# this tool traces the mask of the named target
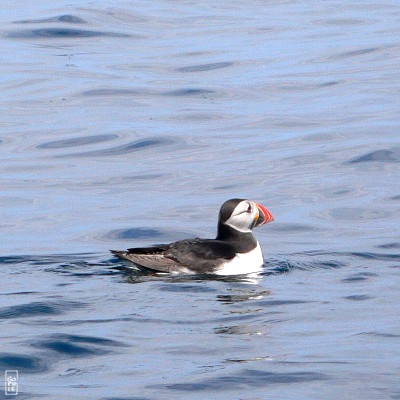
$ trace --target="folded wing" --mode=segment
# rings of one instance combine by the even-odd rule
[[[112,251],[113,254],[125,260],[132,262],[138,266],[158,272],[163,272],[167,273],[174,272],[212,273],[217,268],[226,261],[232,260],[235,256],[235,252],[232,246],[225,242],[213,240],[195,239],[191,240],[184,240],[172,243],[168,245],[162,245],[144,248],[131,248],[126,251]]]

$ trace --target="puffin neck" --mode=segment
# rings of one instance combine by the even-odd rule
[[[218,232],[216,240],[220,240],[226,242],[234,244],[236,247],[240,248],[238,252],[245,252],[250,251],[256,247],[258,243],[255,237],[251,231],[247,232],[243,232],[223,223],[218,223]]]

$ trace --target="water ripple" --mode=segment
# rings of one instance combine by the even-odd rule
[[[214,333],[217,335],[241,335],[248,336],[261,335],[265,333],[266,329],[266,325],[261,325],[257,326],[256,324],[246,325],[248,324],[241,324],[239,325],[226,326],[218,327],[214,328]],[[268,320],[269,321],[264,321],[270,323],[275,321]]]
[[[21,373],[27,373],[25,374],[34,373],[40,373],[45,372],[49,370],[49,365],[42,359],[38,357],[19,354],[13,353],[0,353],[0,370],[17,370]]]
[[[347,282],[351,283],[356,282],[365,281],[373,277],[377,277],[378,275],[374,273],[366,272],[360,272],[362,273],[353,274],[341,280],[343,282]]]
[[[331,258],[334,257],[340,258],[340,254],[331,253],[317,254],[329,257],[328,259],[315,260],[316,253],[310,252],[305,252],[303,253],[298,253],[291,255],[291,259],[277,259],[271,258],[265,261],[264,266],[266,270],[265,274],[270,275],[286,273],[296,269],[299,270],[328,269],[333,269],[345,267],[347,264],[342,260]],[[312,253],[313,253],[314,259],[310,259]]]
[[[82,308],[86,305],[80,302],[64,301],[58,302],[35,302],[24,304],[12,306],[4,307],[0,309],[0,319],[9,319],[16,318],[16,319],[29,317],[50,315],[52,316],[61,314],[68,309],[74,309],[78,307]]]
[[[400,249],[400,243],[396,242],[392,242],[394,243],[389,243],[375,246],[378,248],[387,249]]]
[[[374,297],[367,295],[363,295],[359,294],[361,295],[353,295],[345,296],[344,298],[348,300],[355,301],[362,301],[367,300],[375,298]]]
[[[275,230],[273,231],[289,233],[308,232],[316,231],[320,230],[317,227],[309,225],[296,223],[280,223],[279,226],[272,228]]]
[[[108,339],[97,337],[66,334],[54,334],[31,345],[33,346],[42,349],[50,350],[64,356],[79,357],[84,357],[96,355],[103,355],[111,352],[111,347],[125,347],[126,345],[120,342]]]
[[[182,88],[184,89],[180,89],[169,91],[168,91],[161,93],[165,96],[181,97],[192,96],[204,96],[209,94],[213,94],[216,92],[213,90],[204,89],[198,88]]]
[[[6,37],[14,39],[23,39],[46,38],[62,39],[69,38],[80,38],[103,37],[110,37],[121,38],[132,37],[132,35],[125,34],[121,33],[111,32],[98,31],[84,30],[68,28],[41,28],[43,29],[22,30],[9,32]],[[134,37],[139,38],[139,35]]]
[[[363,48],[349,51],[338,54],[335,54],[329,57],[328,58],[328,59],[333,60],[360,56],[371,53],[381,50],[381,48],[379,47],[371,47],[367,48]]]
[[[397,163],[400,162],[400,148],[396,147],[389,150],[383,149],[374,151],[361,156],[347,162],[350,164],[353,164],[369,162]]]
[[[169,285],[167,286],[163,285],[158,288],[158,290],[165,292],[187,293],[211,293],[216,292],[216,289],[210,288],[206,286],[197,285],[179,284],[172,284],[174,285]]]
[[[73,147],[77,146],[81,146],[91,144],[98,143],[111,140],[118,138],[118,135],[112,134],[106,134],[102,135],[98,135],[78,137],[69,139],[54,141],[41,144],[36,147],[39,149],[53,149]]]
[[[112,96],[131,95],[135,95],[140,93],[139,91],[132,89],[107,88],[100,88],[96,89],[93,89],[82,92],[82,95],[87,96]]]
[[[132,396],[126,397],[118,397],[112,396],[114,397],[101,398],[101,400],[154,400],[147,397],[130,397]]]
[[[348,253],[352,256],[357,257],[362,259],[375,260],[387,261],[400,260],[400,254],[394,253],[389,254],[383,253],[362,252],[355,252],[353,253]]]
[[[400,334],[385,333],[373,331],[369,332],[363,332],[356,335],[362,335],[380,337],[387,338],[392,339],[390,338],[396,339],[400,338]]]
[[[60,156],[63,157],[67,156],[80,157],[84,157],[113,156],[126,154],[143,150],[150,148],[164,147],[173,145],[177,143],[177,140],[170,138],[160,137],[158,138],[151,138],[138,140],[122,145],[106,149],[96,150],[66,155]]]
[[[251,369],[240,370],[240,373],[223,376],[215,377],[198,382],[181,383],[160,385],[152,385],[151,387],[171,390],[188,392],[203,391],[229,391],[247,388],[259,388],[268,387],[275,384],[294,384],[302,382],[308,382],[319,381],[328,379],[327,375],[320,373],[310,372],[306,371],[282,373]]]
[[[216,94],[216,91],[208,89],[200,88],[194,88],[190,87],[188,88],[182,88],[173,90],[163,91],[151,91],[143,89],[112,88],[99,88],[86,90],[80,93],[84,96],[94,96],[98,97],[113,96],[131,96],[135,95],[146,96],[156,96],[179,97],[200,97],[207,98],[207,95]]]
[[[116,397],[115,396],[111,397],[102,398],[99,400],[154,400],[147,397],[131,397],[133,396],[125,397]]]
[[[79,253],[75,254],[67,254],[45,255],[32,255],[10,256],[6,256],[0,257],[0,264],[19,264],[40,265],[38,266],[45,265],[54,264],[60,262],[70,262],[72,263],[80,260],[84,260],[87,262],[88,259],[95,257],[92,253]]]
[[[66,23],[83,24],[87,23],[88,22],[79,17],[69,14],[64,14],[57,16],[48,18],[40,19],[23,20],[14,22],[17,24],[34,24],[60,22]]]
[[[219,63],[202,64],[196,65],[177,68],[176,70],[180,72],[199,72],[225,68],[233,65],[233,63],[231,62],[217,62]]]
[[[165,234],[161,230],[157,229],[153,229],[137,227],[137,228],[120,229],[111,231],[103,237],[114,240],[121,239],[129,239],[158,238],[163,236]]]
[[[266,290],[251,290],[250,292],[238,294],[218,295],[217,297],[217,301],[218,301],[225,304],[232,304],[250,301],[253,300],[258,300],[262,298],[271,294],[271,292]]]

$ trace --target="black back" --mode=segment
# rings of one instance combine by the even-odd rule
[[[154,267],[147,267],[164,272],[170,272],[185,267],[198,273],[213,273],[217,267],[226,261],[234,258],[236,254],[234,247],[228,243],[211,239],[192,239],[188,240],[183,240],[164,245],[155,246],[148,248],[130,248],[123,258],[129,259],[129,257],[134,258],[132,261],[142,266],[140,257],[146,256],[151,257],[158,258],[157,264],[160,262],[166,266],[154,265]],[[170,271],[168,265],[172,260],[176,263],[174,268]],[[147,264],[151,264],[150,258]]]

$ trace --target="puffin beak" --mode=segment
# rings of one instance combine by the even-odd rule
[[[259,213],[259,217],[256,220],[255,226],[258,226],[263,225],[269,222],[274,221],[274,218],[272,214],[268,209],[261,205],[256,203]]]

